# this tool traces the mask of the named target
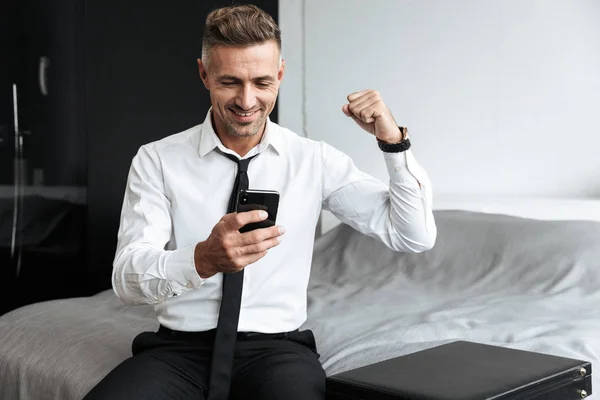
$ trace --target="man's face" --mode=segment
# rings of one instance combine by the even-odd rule
[[[209,90],[213,112],[214,122],[218,132],[225,132],[231,136],[238,137],[251,137],[257,134],[262,134],[268,116],[274,108],[281,80],[283,77],[284,65],[279,63],[280,54],[277,45],[274,41],[269,41],[262,44],[246,47],[216,46],[212,48],[208,65],[203,65],[202,61],[198,60],[200,75],[206,88]]]

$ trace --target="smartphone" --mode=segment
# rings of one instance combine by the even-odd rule
[[[247,190],[241,190],[238,194],[236,204],[236,212],[244,212],[254,210],[265,210],[268,214],[267,219],[259,222],[248,224],[238,230],[242,233],[257,229],[270,227],[275,225],[276,221],[280,195],[277,191],[271,190],[255,190],[249,189]]]

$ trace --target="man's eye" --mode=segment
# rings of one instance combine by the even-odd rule
[[[229,81],[224,81],[226,82],[221,82],[222,85],[227,86],[231,86],[235,85],[235,82]]]
[[[270,83],[263,82],[259,82],[258,84],[257,82],[257,86],[260,88],[266,88],[270,86]]]

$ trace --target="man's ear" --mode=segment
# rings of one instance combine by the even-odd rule
[[[280,65],[280,67],[278,73],[278,77],[277,77],[280,82],[283,79],[285,67],[285,61],[286,60],[282,59]]]
[[[208,81],[208,73],[205,66],[200,58],[197,59],[197,60],[199,72],[199,75],[206,89],[209,90]]]

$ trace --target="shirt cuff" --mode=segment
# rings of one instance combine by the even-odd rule
[[[413,154],[410,149],[403,152],[394,153],[388,152],[384,152],[384,157],[388,171],[389,176],[392,182],[402,184],[419,183],[425,179],[420,179],[420,169]]]
[[[204,284],[205,279],[201,278],[197,272],[195,267],[194,256],[194,252],[196,245],[191,245],[170,252],[166,261],[166,271],[167,279],[171,287],[173,294],[179,295],[193,289],[197,289]]]

